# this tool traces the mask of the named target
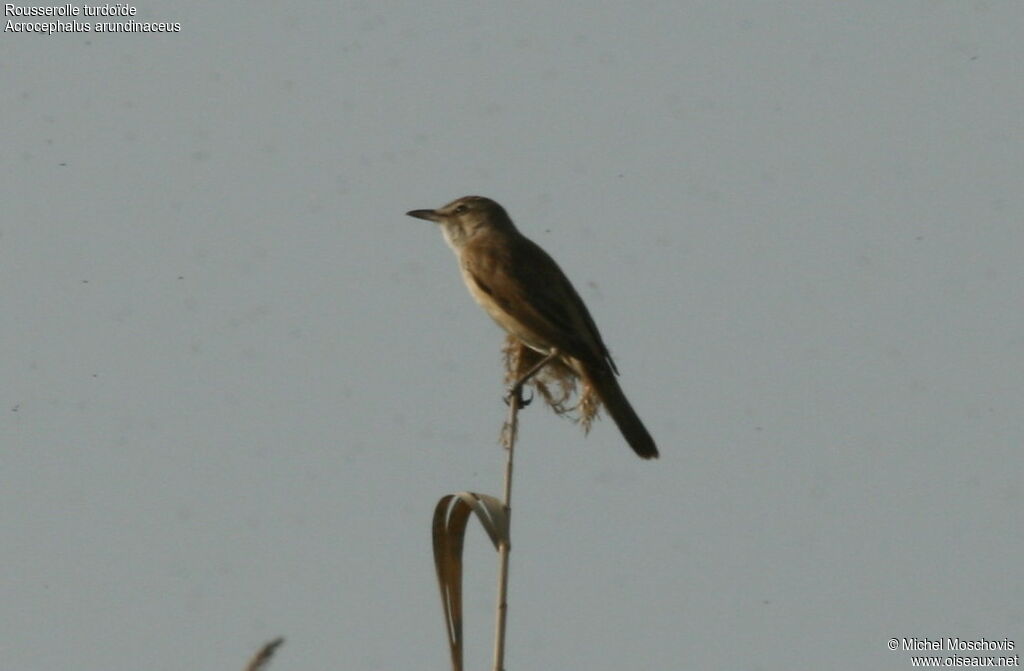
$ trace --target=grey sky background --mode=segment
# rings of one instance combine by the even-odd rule
[[[1014,2],[643,3],[635,6],[531,2],[140,3],[138,20],[181,21],[173,35],[3,35],[0,47],[4,216],[0,220],[1,403],[0,410],[0,667],[14,669],[237,669],[262,641],[286,635],[275,670],[448,668],[429,540],[431,508],[442,494],[465,489],[500,494],[501,334],[464,292],[453,258],[434,226],[402,214],[471,193],[493,197],[561,264],[589,305],[622,371],[622,384],[662,449],[661,461],[641,463],[606,419],[587,436],[539,406],[524,411],[515,482],[508,669],[910,669],[910,653],[887,650],[889,637],[1024,639],[1024,581],[1021,577],[1024,371],[1023,8]],[[470,530],[466,604],[471,669],[489,662],[495,558],[479,529]]]

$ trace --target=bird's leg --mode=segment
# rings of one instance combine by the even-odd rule
[[[552,348],[546,356],[527,370],[527,372],[520,377],[510,386],[508,395],[504,398],[507,405],[514,398],[517,400],[519,407],[526,407],[532,401],[532,397],[528,400],[523,398],[522,393],[523,386],[533,377],[546,365],[558,357],[559,353],[557,349]]]

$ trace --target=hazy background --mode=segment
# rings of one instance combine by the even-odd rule
[[[1024,291],[1024,45],[1019,2],[670,2],[609,6],[583,2],[140,3],[137,20],[182,22],[180,34],[2,34],[1,52],[0,378],[0,665],[12,671],[234,669],[270,637],[287,636],[274,669],[444,669],[449,664],[429,542],[431,508],[442,494],[465,489],[500,494],[501,334],[467,296],[437,228],[402,214],[471,193],[492,196],[559,261],[588,303],[623,373],[621,382],[663,451],[655,463],[638,461],[607,419],[587,436],[538,405],[524,412],[514,497],[508,669],[908,669],[911,653],[887,650],[889,637],[1023,639]],[[470,668],[488,667],[495,559],[477,527],[468,541],[467,628]]]

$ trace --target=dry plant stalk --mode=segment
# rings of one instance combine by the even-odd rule
[[[506,451],[503,499],[470,492],[444,496],[435,507],[433,526],[433,542],[435,562],[445,617],[453,671],[463,671],[462,646],[462,553],[466,524],[471,513],[477,516],[494,544],[499,556],[493,671],[503,671],[507,614],[507,597],[510,543],[511,491],[514,455],[522,386],[539,376],[546,375],[545,381],[535,387],[560,415],[568,411],[564,406],[575,387],[575,381],[568,368],[556,362],[556,354],[530,356],[531,351],[511,339],[506,343],[505,354],[509,377],[508,414],[502,433]],[[597,410],[592,404],[589,411],[583,402],[588,396],[584,389],[581,414],[583,423],[588,426]],[[557,398],[550,391],[549,386],[561,380],[563,394]],[[549,375],[548,368],[559,365],[562,370]]]
[[[284,639],[280,637],[265,644],[250,661],[244,671],[260,671],[266,667],[278,647],[283,644]]]

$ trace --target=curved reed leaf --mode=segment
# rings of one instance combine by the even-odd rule
[[[465,532],[470,513],[475,513],[497,550],[509,544],[509,518],[503,503],[494,497],[472,492],[460,492],[442,497],[435,507],[432,532],[435,563],[444,611],[452,663],[454,671],[462,671],[462,554]]]

